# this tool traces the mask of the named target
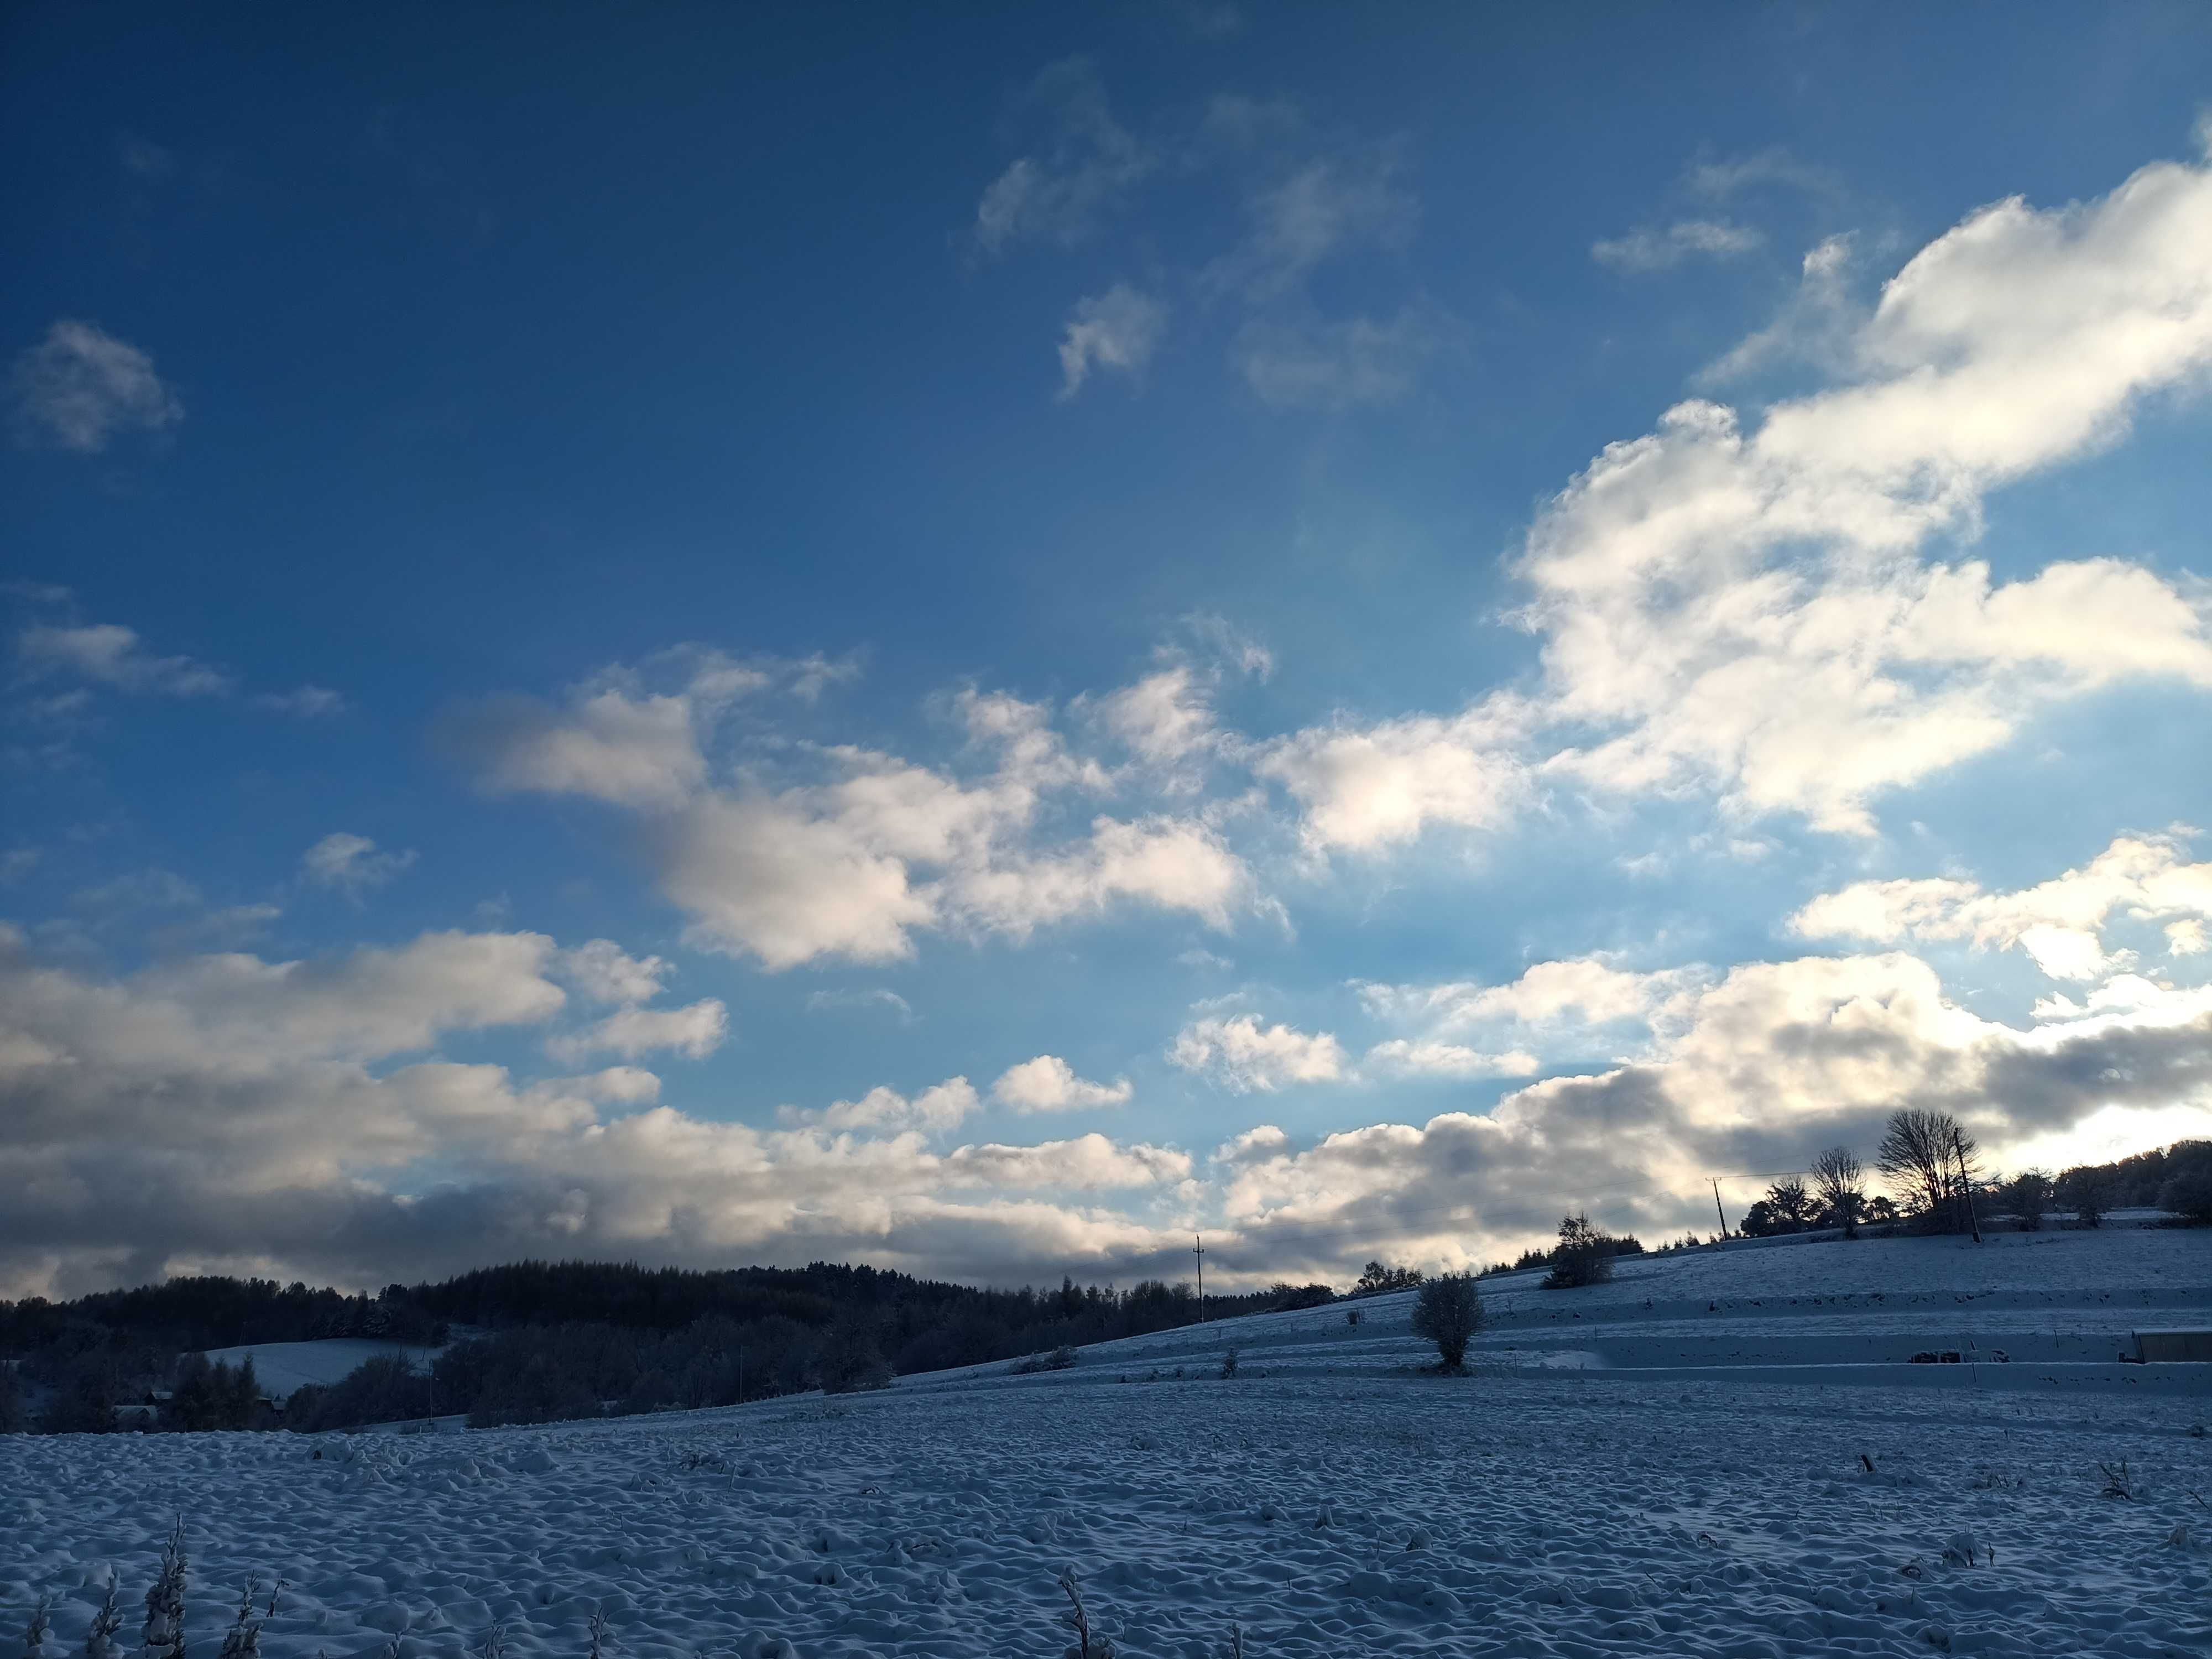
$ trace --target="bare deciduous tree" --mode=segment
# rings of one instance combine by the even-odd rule
[[[1866,1200],[1863,1167],[1856,1155],[1845,1147],[1838,1146],[1824,1150],[1813,1159],[1811,1170],[1814,1193],[1834,1222],[1842,1226],[1847,1237],[1855,1237]]]
[[[1903,1209],[1921,1216],[1927,1225],[1941,1229],[1962,1230],[1966,1224],[1965,1210],[1968,1186],[1978,1174],[1977,1143],[1950,1114],[1920,1109],[1900,1109],[1892,1114],[1876,1152],[1876,1168],[1891,1186]]]

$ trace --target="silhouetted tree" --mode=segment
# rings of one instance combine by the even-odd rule
[[[1858,1224],[1866,1205],[1863,1168],[1857,1156],[1846,1147],[1838,1146],[1824,1150],[1814,1157],[1810,1172],[1814,1179],[1814,1191],[1832,1224],[1842,1226],[1846,1237],[1856,1237]]]
[[[1553,1253],[1551,1270],[1543,1283],[1545,1288],[1574,1288],[1611,1279],[1614,1242],[1592,1224],[1585,1212],[1579,1212],[1564,1217],[1559,1228],[1559,1243]]]

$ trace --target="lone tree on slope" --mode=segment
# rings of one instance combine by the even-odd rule
[[[1814,1193],[1833,1222],[1842,1227],[1846,1237],[1856,1237],[1859,1220],[1866,1204],[1863,1167],[1857,1156],[1847,1148],[1839,1146],[1825,1150],[1814,1157],[1811,1169]]]
[[[1474,1273],[1463,1272],[1439,1275],[1423,1283],[1415,1302],[1410,1323],[1413,1334],[1435,1342],[1444,1370],[1462,1370],[1467,1348],[1483,1324],[1483,1312]]]

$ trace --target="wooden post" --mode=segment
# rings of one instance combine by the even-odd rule
[[[1721,1238],[1724,1241],[1729,1236],[1729,1230],[1717,1186],[1717,1178],[1714,1176],[1711,1180],[1716,1202],[1717,1213],[1719,1218],[1721,1228]]]
[[[1964,1154],[1962,1133],[1954,1126],[1954,1155],[1958,1164],[1962,1195],[1967,1208],[1972,1239],[1978,1243],[1983,1242],[1972,1196],[1971,1182]]]
[[[1206,1322],[1206,1313],[1203,1288],[1203,1249],[1201,1235],[1194,1231],[1194,1254],[1197,1258],[1197,1288],[1200,1322]]]

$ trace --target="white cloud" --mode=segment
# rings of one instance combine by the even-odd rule
[[[880,1085],[856,1100],[838,1100],[827,1108],[811,1112],[786,1108],[782,1115],[786,1121],[818,1126],[831,1131],[908,1131],[943,1132],[955,1128],[979,1107],[978,1094],[965,1077],[954,1077],[908,1097]]]
[[[1133,1098],[1133,1087],[1126,1077],[1107,1085],[1081,1079],[1065,1059],[1043,1054],[1007,1069],[991,1087],[994,1098],[1023,1115],[1119,1106]]]
[[[325,718],[346,712],[351,705],[341,693],[319,686],[304,684],[289,692],[258,694],[249,700],[253,708],[304,719]]]
[[[2202,947],[2203,921],[2212,918],[2212,863],[2187,863],[2182,834],[2120,836],[2087,865],[2026,889],[1990,894],[1972,881],[1948,878],[1866,881],[1814,898],[1790,919],[1790,931],[1807,938],[1860,938],[1888,943],[1906,939],[1971,939],[1977,947],[2023,950],[2051,977],[2087,981],[2123,963],[2126,952],[2108,952],[2101,937],[2115,910],[2141,921],[2172,921],[2166,935],[2175,955]]]
[[[1231,1017],[1209,1016],[1190,1023],[1179,1033],[1167,1056],[1172,1064],[1236,1092],[1271,1091],[1290,1085],[1341,1081],[1348,1073],[1345,1052],[1334,1035],[1325,1032],[1309,1035],[1286,1024],[1263,1025],[1257,1015],[1249,1013]]]
[[[116,623],[69,627],[41,624],[24,629],[18,638],[18,652],[31,674],[65,673],[124,690],[179,697],[226,696],[235,685],[230,674],[186,656],[155,657],[145,650],[136,630]]]
[[[428,934],[394,951],[363,950],[318,963],[269,963],[248,956],[208,957],[118,978],[38,963],[16,930],[0,927],[0,1295],[68,1293],[177,1270],[240,1267],[356,1285],[449,1273],[475,1263],[563,1252],[678,1262],[867,1259],[902,1267],[1004,1280],[1043,1258],[1118,1270],[1173,1261],[1170,1242],[1131,1217],[1045,1194],[1159,1190],[1190,1177],[1183,1152],[1090,1136],[1036,1146],[975,1146],[938,1154],[911,1124],[952,1125],[975,1108],[974,1090],[956,1078],[908,1102],[842,1103],[847,1127],[816,1121],[777,1132],[700,1119],[659,1104],[659,1079],[635,1066],[531,1082],[495,1066],[413,1057],[443,1033],[545,1022],[562,1010],[563,992],[544,975],[563,954],[543,936]]]
[[[301,858],[307,878],[317,884],[334,889],[356,901],[366,892],[389,883],[414,864],[417,854],[411,849],[402,852],[379,852],[374,840],[346,832],[334,832],[316,843]]]
[[[672,967],[659,956],[634,957],[611,939],[599,939],[560,952],[557,969],[588,1000],[604,1005],[632,1006],[650,1000],[658,994]]]
[[[1019,1146],[990,1144],[959,1147],[945,1158],[944,1171],[947,1183],[1090,1190],[1169,1186],[1188,1179],[1193,1170],[1190,1158],[1182,1152],[1141,1144],[1121,1146],[1095,1132],[1072,1140]]]
[[[669,696],[633,696],[622,690],[608,689],[580,696],[562,710],[523,696],[488,700],[448,719],[447,739],[476,763],[478,784],[489,793],[574,793],[625,805],[665,808],[680,805],[704,782],[706,769],[688,699]]]
[[[2051,564],[2033,578],[1998,586],[1984,562],[1926,563],[1918,550],[1936,534],[1972,534],[1987,490],[2114,438],[2140,397],[2198,374],[2212,357],[2212,175],[2199,167],[2148,167],[2102,201],[2043,213],[2011,200],[1983,210],[1922,251],[1889,283],[1874,314],[1850,340],[1854,383],[1773,406],[1754,430],[1711,403],[1679,405],[1650,437],[1612,446],[1539,517],[1519,568],[1538,591],[1527,618],[1544,634],[1548,714],[1600,735],[1553,762],[1553,773],[1612,789],[1713,787],[1735,811],[1798,812],[1830,831],[1869,833],[1872,797],[2003,744],[2039,706],[2130,678],[2156,677],[2212,687],[2212,651],[2199,609],[2151,572],[2108,558]]]
[[[1541,1069],[1538,1058],[1522,1049],[1493,1053],[1434,1040],[1389,1039],[1370,1048],[1365,1061],[1371,1067],[1401,1075],[1470,1079],[1533,1075]]]
[[[1303,809],[1302,834],[1309,849],[1370,852],[1412,842],[1434,823],[1482,830],[1501,824],[1528,798],[1528,779],[1525,763],[1511,751],[1521,726],[1510,702],[1497,700],[1451,720],[1417,714],[1362,728],[1346,724],[1308,729],[1268,746],[1254,767],[1259,775],[1281,782]]]
[[[1546,783],[1616,794],[1709,790],[1736,817],[1790,813],[1835,834],[1870,835],[1875,799],[1999,747],[2051,703],[2134,679],[2212,689],[2212,649],[2203,600],[2140,566],[2107,556],[2065,561],[2002,584],[1984,560],[1931,561],[1928,543],[1977,535],[1991,489],[2116,440],[2146,394],[2191,382],[2212,361],[2212,170],[2166,162],[2144,168],[2102,200],[2040,213],[2014,199],[1984,209],[1924,248],[1887,285],[1871,316],[1851,314],[1839,289],[1844,244],[1827,243],[1808,260],[1807,313],[1724,368],[1741,368],[1785,349],[1833,362],[1844,384],[1772,405],[1754,425],[1711,401],[1670,409],[1650,435],[1611,445],[1539,514],[1515,568],[1534,594],[1515,618],[1541,639],[1542,679],[1534,691],[1499,691],[1456,717],[1404,716],[1364,728],[1343,719],[1279,743],[1260,764],[1302,803],[1308,847],[1376,851],[1413,840],[1431,823],[1489,829]]]
[[[2177,957],[2203,953],[2212,946],[2212,941],[2208,941],[2207,930],[2203,921],[2190,919],[2169,923],[2165,929],[2170,955]]]
[[[1598,262],[1627,272],[1644,273],[1670,269],[1692,258],[1729,259],[1753,252],[1764,245],[1765,236],[1754,228],[1706,220],[1688,220],[1674,222],[1664,229],[1640,228],[1622,238],[1599,240],[1592,245],[1591,255]]]
[[[127,430],[159,431],[183,418],[183,405],[173,390],[161,380],[149,354],[85,322],[65,319],[52,324],[44,340],[16,358],[9,387],[21,432],[80,453],[93,454],[104,450],[117,434]]]
[[[1171,764],[1209,747],[1215,738],[1213,714],[1207,690],[1196,669],[1179,663],[1101,698],[1097,707],[1105,729],[1141,759],[1154,764]]]
[[[1079,300],[1066,324],[1058,349],[1063,380],[1059,397],[1065,401],[1080,390],[1093,368],[1112,369],[1134,379],[1141,377],[1165,333],[1169,309],[1164,301],[1120,282],[1104,293]]]
[[[693,918],[688,937],[699,948],[750,952],[773,970],[826,955],[870,962],[899,959],[913,954],[909,931],[938,923],[941,900],[934,889],[914,885],[903,859],[873,846],[857,824],[811,812],[802,800],[708,799],[697,802],[666,824],[659,848],[662,890]]]
[[[1836,175],[1828,170],[1797,160],[1779,148],[1771,148],[1741,157],[1707,160],[1693,164],[1686,173],[1685,185],[1693,193],[1721,200],[1761,185],[1781,185],[1815,194],[1837,194],[1842,187]]]
[[[654,1051],[669,1050],[695,1060],[702,1059],[721,1046],[728,1032],[726,1007],[719,1000],[707,999],[685,1007],[662,1010],[626,1006],[583,1030],[554,1037],[546,1043],[547,1052],[557,1060],[574,1064],[596,1053],[614,1053],[630,1060]]]
[[[1672,1000],[1707,975],[1705,969],[1692,967],[1646,971],[1624,970],[1595,957],[1579,957],[1536,963],[1514,981],[1493,986],[1456,981],[1428,985],[1361,984],[1360,997],[1371,1013],[1390,1020],[1419,1022],[1438,1030],[1450,1031],[1491,1022],[1506,1022],[1531,1026],[1553,1026],[1565,1023],[1592,1027],[1625,1021],[1647,1022]]]
[[[1550,1234],[1562,1211],[1587,1207],[1602,1224],[1651,1236],[1710,1224],[1709,1170],[1802,1169],[1818,1148],[1843,1143],[1868,1158],[1888,1111],[1905,1104],[1956,1112],[1998,1167],[2111,1155],[2115,1135],[2124,1152],[2212,1128],[2212,999],[2138,987],[2109,1009],[2026,1031],[1982,1019],[1953,1003],[1924,963],[1894,955],[1747,964],[1681,994],[1676,1020],[1648,1056],[1598,1076],[1546,1079],[1509,1094],[1488,1114],[1446,1113],[1421,1126],[1383,1123],[1332,1134],[1302,1152],[1278,1132],[1228,1148],[1224,1207],[1240,1231],[1220,1245],[1224,1261],[1264,1260],[1274,1273],[1294,1270],[1319,1236],[1395,1240],[1400,1255],[1452,1263],[1486,1261]]]
[[[1395,404],[1411,393],[1429,362],[1456,347],[1459,330],[1434,307],[1410,303],[1387,320],[1364,315],[1334,320],[1255,318],[1239,330],[1231,349],[1232,362],[1255,397],[1268,408],[1339,410]]]
[[[850,989],[826,990],[810,993],[805,1006],[810,1013],[834,1009],[880,1007],[890,1009],[902,1024],[912,1024],[916,1017],[908,1000],[884,987]]]
[[[1052,141],[1042,154],[1024,155],[1008,166],[985,191],[975,212],[974,235],[977,247],[986,255],[996,255],[1025,241],[1072,246],[1092,235],[1103,218],[1155,167],[1156,156],[1114,118],[1103,85],[1087,60],[1078,58],[1051,64],[1033,83],[1024,101],[1051,111]]]
[[[1411,241],[1419,219],[1419,202],[1400,180],[1401,161],[1397,147],[1385,144],[1311,157],[1250,191],[1245,202],[1249,231],[1237,249],[1210,264],[1200,276],[1201,286],[1214,293],[1235,291],[1255,304],[1274,300],[1298,287],[1318,265],[1350,248],[1401,249]]]
[[[1042,706],[969,690],[951,701],[975,751],[992,757],[995,769],[972,782],[888,755],[848,747],[813,751],[830,775],[823,781],[728,793],[704,787],[647,826],[663,892],[692,917],[686,938],[699,948],[753,955],[775,969],[825,957],[887,962],[912,955],[915,932],[944,928],[1024,938],[1035,930],[1130,902],[1188,913],[1217,927],[1250,896],[1250,875],[1217,830],[1202,820],[1155,814],[1127,820],[1097,815],[1085,836],[1044,842],[1036,830],[1044,800],[1060,790],[1101,790],[1110,783],[1104,769],[1070,754]]]

